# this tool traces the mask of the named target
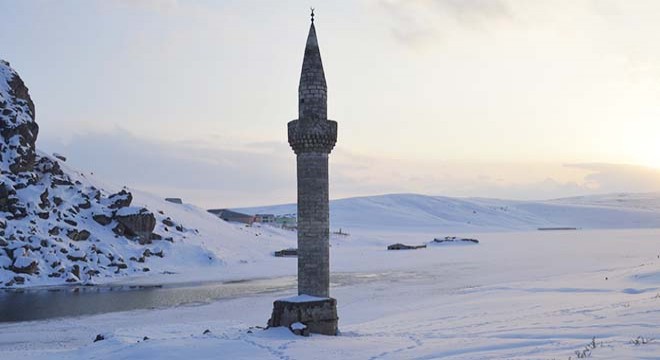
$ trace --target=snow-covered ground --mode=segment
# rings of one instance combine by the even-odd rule
[[[342,199],[330,201],[331,223],[334,227],[389,230],[394,229],[442,229],[446,231],[471,231],[532,230],[542,227],[575,227],[588,229],[655,228],[660,227],[660,193],[638,194],[622,193],[594,196],[589,196],[543,201],[523,201],[476,198],[456,198],[415,194],[393,194]],[[249,213],[261,213],[288,214],[297,212],[295,203],[251,208],[237,209]]]
[[[456,234],[480,239],[480,244],[472,246],[435,246],[413,251],[385,251],[382,245],[394,242],[421,243],[441,234],[433,233],[354,231],[351,236],[332,239],[332,268],[334,272],[352,272],[354,281],[336,283],[331,292],[338,299],[341,336],[333,337],[314,335],[308,338],[292,336],[287,329],[260,330],[269,316],[274,298],[295,295],[294,290],[166,309],[146,310],[73,318],[0,325],[0,352],[2,359],[48,358],[53,359],[326,359],[577,359],[576,351],[588,351],[594,359],[660,359],[660,283],[660,230],[639,229],[635,230],[534,231]],[[295,268],[295,259],[281,258],[268,265],[253,265],[268,274],[284,274]],[[96,334],[103,334],[106,340],[93,343]],[[631,342],[639,337],[639,343],[652,338],[648,343],[636,345]],[[594,337],[596,348],[590,346]]]

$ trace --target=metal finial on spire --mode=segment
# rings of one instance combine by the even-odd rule
[[[314,12],[315,8],[311,7],[310,6],[311,14],[311,20],[312,24],[314,21],[314,16],[315,16]]]

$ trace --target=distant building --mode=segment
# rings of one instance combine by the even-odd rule
[[[230,222],[244,223],[250,225],[255,221],[255,217],[251,215],[241,213],[226,209],[209,209],[208,212],[215,215],[223,220]]]
[[[165,198],[165,201],[176,204],[183,204],[182,199],[180,198]]]
[[[281,228],[289,230],[293,230],[297,229],[297,219],[295,215],[279,215],[275,217],[275,223],[279,225]]]
[[[274,223],[275,221],[275,215],[273,214],[255,214],[255,222],[262,223]]]

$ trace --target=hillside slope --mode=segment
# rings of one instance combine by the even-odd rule
[[[260,241],[257,234],[226,223],[194,206],[172,204],[153,196],[126,188],[118,188],[101,183],[90,174],[82,174],[64,165],[65,159],[62,155],[50,156],[37,150],[35,144],[39,128],[35,120],[35,107],[23,82],[6,61],[0,61],[0,288],[66,284],[89,284],[114,281],[118,278],[182,272],[223,273],[228,263],[246,262],[270,256],[270,251],[287,243],[284,238],[272,233],[268,242]]]
[[[522,201],[470,198],[457,198],[430,196],[415,194],[391,194],[377,196],[359,197],[335,200],[330,202],[331,216],[331,223],[334,228],[385,229],[414,230],[436,229],[458,231],[525,230],[543,227],[573,227],[589,229],[643,228],[653,228],[660,227],[660,196],[655,197],[651,194],[622,194],[606,196],[586,197],[540,201]],[[295,204],[279,205],[236,209],[248,213],[263,213],[288,214],[297,212]]]

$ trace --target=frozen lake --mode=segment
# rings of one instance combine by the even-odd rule
[[[113,312],[143,309],[165,308],[191,304],[205,304],[216,300],[260,294],[292,288],[295,284],[295,277],[285,277],[281,278],[231,282],[144,286],[138,285],[53,287],[55,288],[23,290],[0,290],[0,322],[12,322],[51,319],[52,318],[99,314]]]
[[[0,323],[42,320],[64,317],[73,317],[143,309],[158,309],[188,305],[201,305],[224,299],[252,296],[285,291],[295,291],[296,278],[292,276],[274,278],[221,282],[210,282],[158,285],[117,285],[54,287],[34,289],[0,290]],[[331,281],[333,286],[343,286],[388,279],[395,280],[401,277],[411,278],[414,274],[398,272],[400,273],[350,273],[332,274]]]

